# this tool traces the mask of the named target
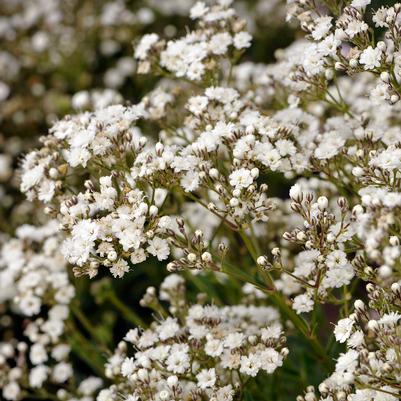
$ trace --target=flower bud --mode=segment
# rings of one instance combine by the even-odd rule
[[[259,256],[257,259],[257,264],[261,266],[266,266],[268,264],[268,260],[267,260],[266,256]]]
[[[239,198],[241,194],[241,190],[237,188],[238,189],[234,189],[232,193],[234,197],[238,198],[238,196]]]
[[[328,208],[328,201],[327,197],[323,196],[321,196],[317,199],[317,203],[320,210],[323,211]]]
[[[362,168],[358,166],[357,166],[352,169],[352,173],[355,177],[359,177],[363,176],[364,172],[363,168]]]
[[[350,67],[352,68],[356,68],[358,65],[358,61],[355,59],[351,59],[349,62]]]
[[[400,297],[401,295],[401,287],[399,283],[396,282],[391,285],[391,289],[394,294]]]
[[[155,149],[157,154],[161,154],[162,153],[164,149],[164,145],[162,143],[158,142],[157,144],[156,142]]]
[[[357,311],[364,311],[365,307],[365,306],[362,300],[359,299],[354,302],[354,306]]]
[[[368,329],[375,332],[376,331],[379,329],[379,325],[377,321],[375,320],[370,320],[368,323]]]
[[[281,255],[281,252],[279,248],[278,247],[274,247],[276,248],[273,248],[271,252],[273,256],[278,257]]]
[[[230,202],[230,206],[233,207],[237,207],[239,204],[239,202],[237,198],[231,198],[229,204]]]
[[[219,173],[217,169],[215,168],[213,168],[209,170],[209,176],[214,179],[217,179],[219,177]]]
[[[117,260],[117,254],[114,250],[109,252],[108,251],[107,258],[108,260],[112,262]]]
[[[167,379],[167,385],[171,388],[176,387],[178,383],[178,379],[177,376],[173,375],[175,376],[169,376]]]
[[[204,252],[201,256],[202,261],[203,261],[207,263],[211,262],[212,260],[212,255],[208,252]]]
[[[156,216],[158,212],[158,210],[157,206],[153,205],[151,207],[150,205],[149,211],[149,215],[152,216]]]
[[[316,397],[314,393],[306,393],[304,397],[305,401],[316,401]]]
[[[291,187],[289,194],[292,199],[297,200],[301,198],[302,198],[302,192],[301,188],[299,184],[296,184]]]
[[[197,258],[196,254],[192,253],[190,253],[187,255],[187,259],[190,263],[194,263],[195,262]]]
[[[383,82],[388,83],[390,80],[390,76],[388,72],[386,71],[385,71],[380,74],[380,78]]]
[[[259,169],[255,167],[255,169],[254,167],[251,171],[251,175],[253,178],[257,178],[259,175]]]

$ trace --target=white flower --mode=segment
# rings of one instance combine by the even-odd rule
[[[331,28],[332,24],[331,25],[332,17],[328,16],[324,16],[316,19],[316,25],[312,31],[312,35],[313,39],[318,40],[316,41],[323,39],[329,32]]]
[[[212,369],[204,369],[199,373],[196,375],[197,383],[198,387],[202,389],[210,388],[214,387],[214,386],[216,382],[216,373],[214,368],[210,368]]]
[[[170,249],[167,241],[158,237],[156,237],[148,241],[148,245],[147,250],[150,254],[156,257],[160,261],[167,259],[168,256],[170,252]]]
[[[352,38],[360,33],[361,33],[368,30],[369,28],[368,24],[362,21],[356,20],[351,20],[348,24],[346,29],[345,32],[350,38]]]
[[[68,380],[73,374],[73,372],[71,364],[65,362],[61,362],[56,365],[55,366],[52,373],[52,377],[54,381],[58,383],[62,383]]]
[[[249,187],[253,182],[253,178],[250,170],[249,170],[245,168],[241,168],[239,169],[234,171],[230,174],[229,179],[230,185],[236,188],[237,189],[243,189]]]
[[[172,337],[176,336],[179,331],[179,326],[176,319],[174,319],[170,317],[169,317],[161,323],[157,328],[157,331],[159,335],[160,340],[164,341]]]
[[[340,354],[336,364],[336,372],[340,372],[339,373],[347,371],[351,372],[351,373],[355,370],[357,366],[357,362],[359,355],[360,354],[356,351],[354,350],[350,350],[345,353]]]
[[[232,38],[230,34],[226,32],[222,32],[224,33],[219,33],[212,36],[209,43],[210,49],[212,53],[218,55],[222,55],[226,53],[228,49],[228,48],[232,43],[233,42]]]
[[[205,346],[205,353],[210,356],[215,357],[219,356],[222,354],[223,350],[223,342],[218,339],[208,339]]]
[[[343,343],[350,337],[354,323],[353,319],[348,318],[344,318],[344,319],[339,320],[334,330],[335,337],[338,342]]]
[[[21,390],[19,386],[16,382],[12,381],[11,381],[3,387],[2,393],[3,397],[7,400],[14,401],[18,400],[20,396]]]
[[[167,359],[167,369],[172,372],[178,374],[183,374],[190,366],[190,360],[188,354],[188,345],[181,346],[174,344],[172,348],[169,356]]]
[[[306,294],[302,294],[295,297],[293,303],[292,307],[296,312],[298,314],[302,313],[309,312],[313,309],[314,303],[310,296]]]
[[[340,250],[335,250],[330,253],[326,258],[326,263],[329,268],[335,268],[345,266],[348,262],[345,252],[344,252]]]
[[[205,15],[209,10],[209,7],[206,6],[204,2],[199,1],[192,7],[190,11],[190,15],[191,19],[198,19]]]
[[[396,312],[391,312],[386,314],[385,314],[379,319],[378,323],[384,326],[388,327],[392,327],[396,325],[401,318],[401,314]]]
[[[364,340],[364,334],[362,331],[358,330],[359,331],[355,331],[348,340],[347,342],[347,346],[351,348],[357,348],[363,344]]]
[[[135,58],[139,60],[145,60],[147,57],[150,50],[153,46],[153,45],[157,43],[159,39],[158,35],[154,33],[150,34],[148,34],[143,36],[138,44],[135,49]]]
[[[42,365],[38,365],[32,369],[31,370],[29,374],[29,382],[30,386],[34,388],[41,388],[44,382],[47,378],[49,373],[49,368],[46,366]]]
[[[184,188],[185,192],[192,192],[199,188],[200,182],[199,175],[200,174],[195,171],[188,171],[181,179],[180,185]]]
[[[322,160],[331,158],[338,154],[340,150],[345,144],[345,139],[340,136],[337,132],[333,131],[324,135],[322,140],[317,147],[314,152],[315,157]]]
[[[128,272],[129,271],[129,267],[128,263],[124,260],[123,259],[119,259],[116,263],[114,263],[110,269],[110,271],[115,278],[120,278],[124,276],[124,274]]]
[[[131,253],[130,258],[131,263],[136,264],[138,264],[146,260],[146,255],[145,251],[141,248],[138,249]]]
[[[370,4],[371,2],[371,0],[354,0],[351,2],[351,6],[358,9],[364,8]]]
[[[206,108],[209,102],[207,97],[205,96],[193,96],[188,100],[187,107],[190,112],[196,115],[200,115]]]
[[[251,43],[252,37],[248,32],[243,31],[238,33],[234,36],[234,47],[238,49],[241,49],[250,47]]]
[[[121,372],[122,376],[127,377],[129,377],[134,371],[135,367],[135,363],[133,358],[125,358],[124,361],[121,366]]]
[[[41,308],[41,300],[39,297],[32,295],[28,294],[24,296],[23,296],[19,302],[19,306],[23,314],[27,316],[31,316],[35,315],[39,313]]]
[[[370,70],[375,68],[376,67],[380,67],[381,63],[380,64],[382,53],[382,51],[378,48],[374,48],[373,50],[372,46],[370,46],[364,50],[360,56],[360,64],[364,65],[364,69],[366,70]]]
[[[30,359],[33,364],[36,365],[40,364],[48,360],[48,356],[45,348],[42,344],[38,343],[34,343],[36,344],[33,344],[30,350]]]
[[[22,193],[28,190],[39,183],[42,178],[44,174],[44,166],[42,165],[38,165],[24,172],[22,176],[21,189]]]
[[[241,346],[245,339],[245,337],[243,333],[230,333],[224,340],[224,345],[226,348],[233,349],[241,347]]]
[[[261,368],[262,368],[261,364],[262,364],[261,358],[256,354],[251,353],[247,356],[242,356],[241,359],[240,372],[252,377],[255,377],[258,373]]]
[[[260,355],[261,361],[261,365],[262,369],[266,371],[268,374],[272,374],[277,368],[282,366],[283,362],[283,357],[275,349],[271,348],[267,348],[267,349],[261,352]]]

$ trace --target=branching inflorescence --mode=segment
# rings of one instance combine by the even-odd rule
[[[298,401],[395,401],[401,397],[401,101],[401,4],[372,9],[369,0],[337,1],[289,0],[287,20],[296,20],[307,35],[275,53],[276,62],[263,64],[240,60],[251,55],[252,37],[244,19],[229,0],[193,4],[189,11],[190,27],[182,34],[147,33],[136,41],[132,57],[139,75],[155,77],[155,87],[134,104],[124,103],[117,92],[77,93],[73,98],[76,108],[89,110],[61,118],[40,141],[40,146],[24,156],[19,169],[22,192],[45,213],[36,218],[36,226],[21,225],[13,239],[4,237],[0,259],[0,301],[4,306],[4,338],[0,338],[0,388],[4,399],[15,401],[31,396],[45,399],[115,401],[215,401],[284,399],[271,396],[275,378],[291,374],[320,386],[296,387]],[[113,348],[114,333],[103,337],[73,299],[78,282],[93,282],[92,295],[107,283],[127,280],[135,271],[151,277],[154,263],[170,273],[158,288],[150,286],[139,303],[149,311],[144,320],[113,295],[108,298],[132,327]],[[307,377],[296,360],[299,347],[321,368],[317,376]],[[88,364],[96,377],[75,373],[75,353]],[[102,355],[88,356],[100,342]],[[81,325],[92,338],[77,336]]]

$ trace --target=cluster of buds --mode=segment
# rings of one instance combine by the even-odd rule
[[[326,302],[332,290],[349,284],[354,276],[354,270],[347,256],[346,249],[354,233],[346,199],[341,197],[337,201],[337,215],[331,211],[327,197],[321,196],[317,198],[310,192],[304,193],[298,183],[290,189],[291,209],[303,218],[303,228],[296,228],[290,232],[285,232],[283,238],[290,243],[303,246],[305,250],[297,254],[294,260],[292,268],[282,261],[280,249],[273,249],[274,262],[271,268],[279,270],[282,276],[290,276],[281,280],[284,284],[291,280],[292,285],[282,289],[289,295],[296,293],[302,289],[306,291],[294,298],[293,307],[298,313],[307,312],[313,310],[315,302]]]

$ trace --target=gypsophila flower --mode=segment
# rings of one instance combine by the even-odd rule
[[[282,365],[286,352],[280,352],[275,349],[284,340],[280,333],[276,338],[262,339],[259,332],[262,327],[273,324],[281,330],[277,312],[272,308],[240,305],[220,308],[210,305],[187,305],[185,300],[185,290],[177,275],[171,275],[166,278],[161,287],[163,291],[163,299],[179,307],[172,309],[173,315],[153,325],[153,328],[139,334],[131,330],[125,339],[135,346],[131,358],[127,355],[132,353],[125,345],[118,348],[106,365],[106,373],[111,380],[120,377],[120,384],[109,388],[109,396],[113,399],[117,399],[119,393],[147,399],[153,394],[169,393],[174,389],[180,388],[180,400],[195,387],[200,390],[194,393],[198,400],[202,395],[215,396],[228,396],[230,400],[237,391],[224,371],[230,372],[235,383],[243,376],[255,376],[260,372],[272,373]],[[244,318],[248,322],[244,332],[241,326]],[[106,389],[99,394],[98,400],[103,399]],[[190,371],[194,374],[193,379],[188,380]],[[150,307],[154,301],[145,301]],[[209,362],[214,364],[212,368],[207,367]],[[143,301],[152,293],[148,291]],[[249,341],[249,336],[253,336],[254,340]],[[252,363],[247,360],[260,361]],[[179,324],[178,316],[181,316]]]

